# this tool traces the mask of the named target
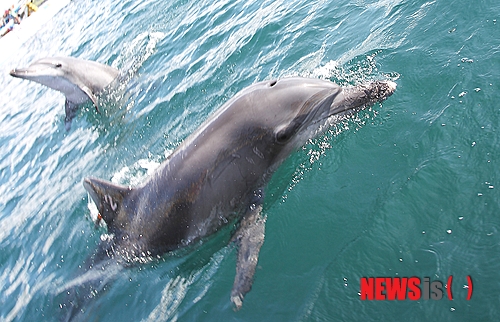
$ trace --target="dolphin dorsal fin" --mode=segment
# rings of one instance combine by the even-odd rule
[[[120,214],[123,209],[123,203],[133,189],[129,187],[121,186],[110,182],[95,178],[84,178],[84,187],[90,194],[99,211],[100,215],[107,225],[109,233],[116,233],[122,229],[119,218]]]

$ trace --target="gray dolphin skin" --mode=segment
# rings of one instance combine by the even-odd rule
[[[93,102],[97,112],[99,112],[99,107],[97,95],[101,92],[118,77],[119,71],[115,68],[97,62],[71,57],[48,57],[36,61],[26,68],[16,68],[9,72],[11,76],[29,80],[36,82],[61,92],[66,96],[65,107],[65,126],[66,130],[70,129],[72,120],[75,116],[80,106],[90,100]]]
[[[329,125],[339,122],[349,115],[377,102],[383,101],[395,92],[396,84],[391,81],[374,81],[359,86],[341,87],[332,82],[316,79],[295,77],[256,83],[239,92],[210,117],[173,152],[147,181],[137,187],[120,186],[97,178],[85,178],[83,184],[95,203],[112,239],[106,247],[108,256],[121,258],[124,263],[142,262],[141,258],[158,256],[191,244],[216,232],[226,225],[234,225],[235,229],[231,240],[236,243],[238,251],[235,278],[230,298],[238,310],[242,305],[245,294],[250,291],[261,247],[264,241],[266,216],[261,213],[264,196],[264,188],[279,165],[294,151],[309,139],[322,133]]]

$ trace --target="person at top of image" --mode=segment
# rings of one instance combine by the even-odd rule
[[[21,20],[14,9],[14,5],[9,9],[5,10],[1,21],[0,28],[0,36],[3,36],[9,32],[14,28],[14,24],[20,24]]]

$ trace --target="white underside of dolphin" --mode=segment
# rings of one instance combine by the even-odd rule
[[[79,106],[91,100],[98,113],[99,109],[98,95],[118,77],[119,73],[117,69],[110,66],[92,61],[71,57],[48,57],[36,61],[26,68],[19,68],[13,69],[10,73],[11,76],[25,79],[36,82],[58,91],[64,94],[66,98],[65,105],[65,124],[66,130],[70,129],[72,120],[75,116]]]

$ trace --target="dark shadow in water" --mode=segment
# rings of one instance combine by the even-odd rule
[[[52,303],[58,307],[60,321],[92,321],[92,318],[97,318],[96,313],[102,312],[101,305],[107,301],[103,298],[108,290],[113,287],[113,282],[120,278],[130,278],[133,273],[130,269],[147,265],[151,267],[162,266],[172,266],[171,269],[166,269],[164,274],[160,276],[160,280],[166,285],[172,280],[179,278],[187,279],[204,268],[218,251],[229,244],[235,224],[229,224],[214,235],[187,247],[170,252],[162,256],[154,257],[136,258],[131,262],[114,253],[114,244],[112,239],[102,241],[92,255],[88,257],[74,274],[74,278],[57,290]]]

